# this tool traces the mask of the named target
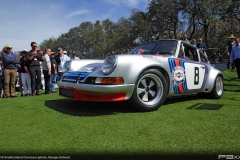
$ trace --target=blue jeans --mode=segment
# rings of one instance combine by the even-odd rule
[[[55,82],[57,82],[57,78],[58,76],[54,74],[51,74],[50,77],[50,91],[53,92],[55,91],[55,88],[57,83]]]

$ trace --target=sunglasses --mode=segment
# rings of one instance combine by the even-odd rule
[[[36,46],[31,46],[34,47],[38,47]]]
[[[13,49],[9,47],[8,47],[5,49]]]

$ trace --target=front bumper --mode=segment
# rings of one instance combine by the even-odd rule
[[[75,100],[86,101],[104,102],[119,101],[124,101],[130,99],[132,95],[134,88],[135,84],[112,85],[98,85],[77,83],[65,82],[60,81],[58,82],[59,90],[59,95]]]

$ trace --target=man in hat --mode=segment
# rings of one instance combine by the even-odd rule
[[[78,57],[76,57],[76,53],[74,52],[72,52],[72,55],[71,60],[77,59],[81,59]]]
[[[235,43],[234,40],[235,38],[233,34],[232,34],[228,37],[228,41],[226,47],[226,52],[228,56],[227,67],[227,69],[230,69],[230,63],[232,68],[233,69],[235,69],[235,66],[233,60],[231,63],[230,60],[230,59],[232,47]]]
[[[17,57],[12,51],[12,46],[9,44],[3,48],[3,50],[0,55],[0,59],[2,59],[2,63],[4,76],[4,93],[3,97],[6,98],[12,97],[11,98],[17,97],[16,94],[15,85],[16,81],[17,71],[18,64],[19,62]]]
[[[57,69],[58,67],[58,81],[62,79],[63,73],[63,67],[65,62],[70,60],[70,58],[66,55],[63,53],[63,50],[60,46],[57,51],[58,51],[58,54],[55,58],[58,65]]]

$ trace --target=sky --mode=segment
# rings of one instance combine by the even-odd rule
[[[102,21],[103,20],[109,19],[114,22],[116,22],[123,17],[127,19],[131,16],[131,9],[137,9],[146,12],[150,0],[0,0],[0,45],[1,49],[8,44],[11,44],[13,48],[13,51],[20,51],[24,49],[31,50],[30,43],[34,41],[40,44],[44,39],[48,39],[52,37],[57,38],[63,33],[67,33],[69,29],[78,26],[83,22],[89,21],[94,23],[98,20]]]

